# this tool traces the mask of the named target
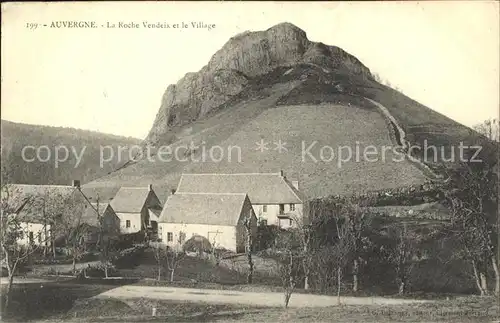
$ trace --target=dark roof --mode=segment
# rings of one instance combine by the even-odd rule
[[[6,204],[7,212],[11,213],[15,213],[20,221],[32,223],[44,223],[43,215],[45,206],[45,212],[53,214],[59,211],[63,214],[65,206],[62,201],[67,200],[76,196],[74,193],[79,191],[75,187],[71,186],[53,185],[38,185],[16,184],[10,184],[6,187],[6,191],[2,190],[2,200],[7,194],[10,195],[6,199]]]
[[[90,201],[94,202],[98,199],[96,198],[99,197],[99,200],[104,202],[108,202],[113,199],[113,198],[119,190],[120,188],[119,186],[99,187],[89,187],[83,186],[82,188],[82,192],[88,197]]]
[[[123,187],[119,189],[119,190],[111,201],[110,204],[115,212],[126,213],[139,213],[143,208],[147,200],[150,191],[148,187]]]
[[[253,204],[267,204],[302,203],[303,198],[299,191],[284,177],[279,173],[242,173],[238,174],[182,174],[176,193],[182,193],[186,192],[195,193],[246,193]]]
[[[176,193],[168,198],[166,203],[162,211],[159,221],[161,223],[209,224],[214,225],[224,225],[235,226],[238,222],[245,202],[249,197],[243,193],[230,193],[222,194],[214,193],[210,194],[202,193]]]
[[[99,210],[98,210],[100,215],[103,215],[106,210],[110,205],[109,203],[101,203],[100,201],[99,206]],[[91,205],[95,208],[93,209],[97,210],[97,203],[93,202],[91,202]]]
[[[98,226],[99,224],[97,213],[96,214],[97,208],[97,204],[95,203],[86,203],[86,207],[85,211],[82,216],[82,222],[94,226]],[[99,203],[99,216],[103,216],[107,208],[110,207],[109,204],[105,203]]]

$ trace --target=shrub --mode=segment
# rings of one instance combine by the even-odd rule
[[[94,265],[90,266],[90,264],[86,269],[86,273],[87,277],[98,278],[104,278],[105,276],[105,265],[102,263],[101,263]],[[112,266],[108,266],[108,276],[115,276],[118,272],[115,266],[111,265]]]
[[[281,231],[284,231],[278,227],[274,225],[259,225],[257,232],[257,237],[254,241],[256,250],[265,250],[269,248],[273,248],[275,245]]]
[[[202,252],[209,253],[212,251],[212,246],[208,239],[202,236],[198,235],[195,235],[189,239],[184,243],[183,247],[183,251],[188,252],[196,252],[201,254]]]
[[[133,268],[139,265],[142,258],[144,254],[146,247],[143,245],[135,245],[137,246],[120,251],[119,255],[112,261],[113,265],[117,268]]]

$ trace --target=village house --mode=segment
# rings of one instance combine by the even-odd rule
[[[120,220],[109,203],[98,203],[90,202],[87,198],[86,202],[85,211],[82,217],[82,222],[90,225],[84,239],[87,244],[94,244],[98,242],[99,234],[106,240],[112,237],[117,237],[120,233]]]
[[[7,216],[13,216],[19,233],[18,243],[22,245],[38,245],[51,246],[59,237],[64,235],[64,231],[60,229],[56,236],[55,230],[57,226],[65,222],[75,225],[85,225],[87,229],[84,239],[84,243],[91,243],[96,241],[99,228],[97,209],[80,190],[80,182],[75,180],[71,185],[42,185],[8,184],[6,191],[2,191],[2,199],[5,203],[9,213]],[[102,208],[102,215],[103,231],[109,234],[114,234],[118,229],[118,219],[112,210],[108,207]]]
[[[162,211],[159,222],[159,236],[162,243],[172,247],[181,245],[188,239],[194,236],[203,236],[211,243],[212,247],[225,249],[240,253],[244,252],[247,233],[245,222],[249,219],[251,234],[255,237],[257,230],[257,219],[247,194],[243,193],[175,193],[168,198]]]
[[[282,171],[277,173],[248,173],[226,174],[182,174],[176,193],[243,193],[247,194],[251,202],[259,223],[263,225],[276,225],[282,228],[288,228],[296,226],[296,220],[302,221],[303,211],[303,204],[304,198],[299,190],[298,181],[289,181]]]
[[[120,234],[129,234],[141,232],[149,232],[155,235],[157,234],[159,217],[162,210],[162,205],[151,185],[145,187],[121,187],[111,201],[110,206],[118,217],[120,224]]]
[[[70,197],[73,193],[75,188],[73,186],[51,185],[37,185],[15,184],[9,184],[6,188],[2,190],[2,204],[4,215],[11,218],[9,230],[17,230],[17,243],[21,245],[50,245],[52,242],[52,236],[54,207],[60,207],[54,204],[55,199],[65,199]]]

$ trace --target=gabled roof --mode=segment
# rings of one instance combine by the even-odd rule
[[[104,203],[100,202],[98,205],[96,202],[91,202],[91,204],[96,211],[98,207],[98,209],[99,215],[103,215],[107,208],[111,206],[110,205],[109,203]]]
[[[154,221],[158,221],[161,215],[162,210],[154,209],[149,209],[149,212],[150,220]]]
[[[279,173],[241,173],[237,174],[182,174],[176,193],[246,193],[253,204],[279,204],[294,203],[298,204],[302,203],[303,198],[298,190],[284,177]]]
[[[52,215],[58,211],[53,208],[59,208],[62,214],[64,207],[63,201],[75,197],[74,193],[78,191],[75,186],[49,185],[10,184],[2,191],[2,200],[5,197],[7,212],[16,214],[20,221],[32,223],[43,223],[44,209],[46,214],[50,213]],[[8,198],[6,197],[8,193]]]
[[[94,226],[99,226],[98,216],[97,213],[97,203],[86,203],[86,207],[85,211],[82,216],[82,222]],[[99,203],[99,216],[103,216],[107,208],[110,207],[109,204],[105,203]]]
[[[237,226],[245,201],[250,202],[247,195],[243,193],[214,193],[210,194],[204,193],[176,193],[168,198],[160,216],[159,223],[166,223],[204,224],[215,225],[220,225]]]
[[[144,207],[150,192],[154,194],[154,192],[150,191],[148,187],[121,187],[118,191],[114,198],[111,200],[110,204],[114,211],[118,213],[139,213]]]

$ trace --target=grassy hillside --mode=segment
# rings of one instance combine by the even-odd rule
[[[128,138],[95,132],[75,129],[24,124],[1,120],[1,129],[2,163],[4,169],[8,172],[12,182],[31,184],[69,184],[74,179],[87,182],[111,172],[128,160],[128,152],[124,152],[119,159],[117,151],[118,146],[129,146],[141,144],[141,140],[134,138]],[[101,147],[109,146],[114,148],[115,154],[113,159],[100,165]],[[63,161],[67,155],[63,147],[58,149],[60,162],[56,165],[56,158],[55,154],[57,146],[65,146],[68,150],[67,160]],[[103,156],[108,159],[111,149],[104,148]],[[25,146],[31,146],[36,147],[25,150],[26,159],[23,159],[22,151]],[[35,149],[44,146],[49,147],[40,149],[39,158],[37,158]],[[79,156],[83,156],[78,164]],[[28,161],[34,158],[34,161]]]
[[[364,98],[369,98],[384,105],[406,134],[406,139],[412,144],[423,144],[423,140],[428,140],[429,144],[444,145],[447,152],[451,145],[470,137],[470,129],[416,102],[396,91],[365,77],[339,73],[332,73],[313,65],[303,64],[292,67],[280,67],[266,75],[250,80],[245,90],[204,117],[188,124],[171,128],[155,143],[157,148],[162,145],[169,145],[172,152],[179,146],[179,158],[162,162],[153,152],[151,160],[144,159],[90,183],[87,187],[97,188],[108,187],[104,190],[113,191],[112,187],[122,185],[146,185],[152,182],[160,196],[167,196],[170,189],[176,187],[182,172],[276,172],[283,169],[289,178],[299,179],[300,185],[308,197],[396,188],[423,184],[430,175],[422,166],[407,160],[399,161],[392,150],[401,144],[398,130],[379,109]],[[353,157],[339,166],[339,147],[349,146]],[[368,145],[376,147],[378,153],[365,157],[363,151]],[[255,150],[261,140],[267,141],[269,150],[262,152]],[[279,139],[286,144],[287,152],[274,150]],[[192,143],[199,148],[195,152],[186,148]],[[341,151],[344,159],[348,157],[348,147]],[[215,162],[210,157],[210,149],[215,146],[214,150]],[[235,146],[240,148],[242,161],[238,161],[238,150]],[[309,151],[313,157],[305,153],[311,144],[315,144]],[[391,147],[383,153],[383,146]],[[203,161],[203,152],[207,158]]]

